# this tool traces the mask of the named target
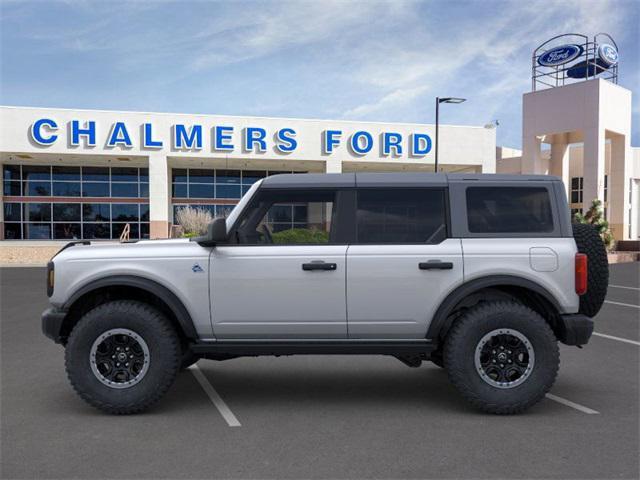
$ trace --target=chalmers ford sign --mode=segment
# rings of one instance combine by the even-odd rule
[[[95,147],[99,142],[106,148],[116,148],[127,149],[134,148],[134,137],[139,139],[135,146],[145,150],[156,150],[168,148],[174,151],[190,151],[194,152],[206,150],[223,153],[261,153],[272,151],[279,155],[294,154],[299,146],[296,129],[286,125],[271,132],[260,126],[249,126],[240,128],[230,125],[209,125],[174,123],[167,132],[162,130],[152,123],[133,124],[122,121],[113,121],[108,125],[100,124],[92,120],[72,120],[66,123],[57,121],[53,118],[38,118],[30,125],[29,134],[31,141],[40,147],[46,148],[59,142],[63,128],[70,147]],[[406,134],[390,131],[376,135],[366,130],[359,130],[346,134],[342,129],[323,129],[320,133],[322,145],[320,155],[332,155],[340,145],[344,144],[354,156],[360,156],[376,153],[385,156],[409,155],[413,157],[423,157],[430,153],[433,144],[430,135],[420,132]]]

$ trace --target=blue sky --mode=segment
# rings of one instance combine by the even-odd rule
[[[634,145],[640,145],[640,47],[639,42],[640,4],[637,0],[489,1],[305,1],[291,2],[259,1],[105,2],[73,0],[55,2],[0,0],[1,77],[0,104],[8,105],[359,120],[433,123],[435,95],[468,97],[466,104],[444,106],[440,116],[442,123],[480,125],[499,119],[498,145],[521,146],[521,94],[530,90],[531,50],[554,34],[610,32],[620,47],[620,83],[634,92]]]

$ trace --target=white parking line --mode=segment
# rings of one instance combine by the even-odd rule
[[[214,405],[230,427],[241,427],[240,423],[233,413],[208,380],[196,364],[195,364],[188,367],[191,372],[199,383]]]
[[[635,345],[640,346],[640,342],[638,341],[623,338],[604,334],[596,332],[593,332],[593,335],[609,339],[618,341]]]
[[[621,306],[629,307],[633,308],[640,309],[640,307],[639,305],[631,304],[624,303],[611,301],[605,300],[604,303],[616,305]]]
[[[610,287],[623,289],[638,290],[636,291],[640,290],[640,288],[636,287],[623,286],[617,285],[610,285],[612,284],[608,285]]]
[[[599,414],[599,412],[579,404],[573,402],[563,398],[547,393],[546,398],[554,401],[587,414]]]

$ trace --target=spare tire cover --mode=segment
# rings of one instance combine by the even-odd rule
[[[584,295],[580,296],[580,302],[579,313],[592,317],[596,315],[602,307],[607,293],[609,277],[609,271],[607,254],[605,246],[595,227],[587,224],[573,224],[573,235],[579,252],[587,255],[588,259],[587,286],[587,291]]]

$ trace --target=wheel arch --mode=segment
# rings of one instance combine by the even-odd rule
[[[181,300],[168,288],[153,280],[133,275],[115,275],[94,280],[82,286],[75,291],[64,304],[63,309],[68,312],[61,327],[60,338],[66,338],[73,327],[84,313],[107,301],[122,299],[140,300],[153,305],[160,309],[170,320],[184,339],[189,340],[194,340],[198,338],[191,316]]]
[[[434,315],[427,332],[426,338],[438,341],[444,337],[456,319],[456,313],[468,306],[472,306],[484,300],[488,294],[494,299],[498,299],[507,297],[521,301],[528,306],[542,315],[554,331],[559,327],[558,321],[561,309],[558,301],[546,288],[533,281],[521,277],[509,275],[492,275],[471,280],[459,286],[451,292],[440,304]]]

